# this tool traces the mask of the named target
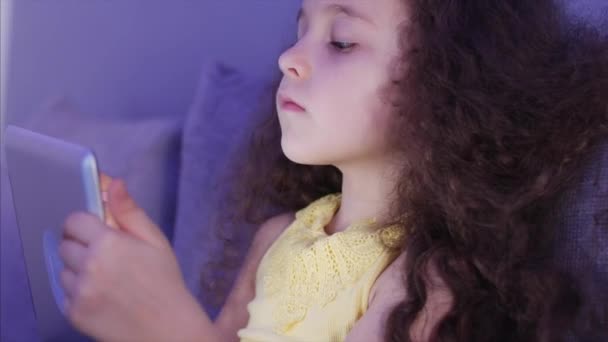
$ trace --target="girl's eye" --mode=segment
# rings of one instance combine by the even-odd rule
[[[330,43],[332,46],[332,47],[341,52],[352,49],[353,48],[358,44],[354,43],[351,43],[335,41],[333,41]]]

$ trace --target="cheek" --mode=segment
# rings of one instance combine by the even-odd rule
[[[378,73],[371,71],[364,73],[351,68],[352,73],[342,73],[339,78],[334,75],[328,75],[323,79],[317,79],[315,83],[320,86],[314,88],[314,112],[308,117],[292,118],[284,117],[282,147],[287,157],[296,162],[306,164],[332,164],[351,159],[372,157],[387,151],[386,136],[390,120],[388,106],[383,103],[380,96],[380,82]]]
[[[378,136],[385,136],[389,120],[389,106],[383,102],[380,91],[381,91],[380,81],[372,79],[378,75],[370,75],[367,77],[354,79],[341,85],[342,91],[334,92],[335,96],[327,99],[328,106],[324,112],[332,114],[319,119],[324,119],[323,126],[330,128],[335,132],[342,131],[351,136],[351,140],[345,137],[345,142],[350,143],[352,138],[357,141],[376,141]]]
[[[332,115],[328,115],[321,118],[319,124],[320,128],[316,135],[322,143],[318,148],[326,148],[325,153],[333,153],[333,159],[339,160],[369,158],[375,157],[389,151],[387,140],[388,129],[391,122],[391,116],[386,105],[382,104],[378,97],[369,95],[367,98],[363,97],[359,101],[354,99],[350,103],[346,103],[339,108],[335,108]]]

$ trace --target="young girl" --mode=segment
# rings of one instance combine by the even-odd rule
[[[107,223],[81,212],[66,219],[61,254],[66,266],[61,278],[67,293],[66,314],[78,329],[103,341],[502,341],[557,341],[576,330],[584,297],[578,285],[551,261],[553,230],[546,217],[590,150],[608,136],[608,39],[593,30],[569,20],[554,1],[476,0],[459,1],[407,0],[304,0],[297,19],[298,40],[278,58],[283,77],[275,92],[276,111],[258,134],[239,193],[243,210],[255,218],[277,209],[285,212],[266,220],[256,233],[232,289],[217,319],[212,323],[185,288],[168,241],[125,191],[124,183],[104,178],[109,194]],[[607,326],[598,314],[588,330],[599,336]]]

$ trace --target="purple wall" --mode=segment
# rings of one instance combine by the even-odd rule
[[[295,32],[293,15],[299,6],[299,0],[163,0],[85,0],[13,0],[13,16],[7,85],[6,119],[10,123],[19,123],[28,118],[48,97],[65,95],[76,101],[84,111],[104,115],[149,115],[154,116],[179,115],[185,112],[192,98],[203,59],[214,57],[263,72],[276,67],[276,59],[282,48]]]

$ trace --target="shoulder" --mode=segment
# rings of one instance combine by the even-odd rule
[[[226,340],[234,341],[238,341],[237,334],[238,330],[246,326],[249,316],[247,310],[247,306],[250,301],[254,299],[255,293],[255,279],[257,269],[261,259],[270,246],[277,238],[292,222],[294,217],[294,213],[285,213],[271,218],[261,224],[255,235],[240,271],[220,313],[216,321],[216,325],[222,333]]]
[[[402,252],[381,274],[377,279],[372,288],[370,294],[370,306],[376,299],[389,296],[404,299],[406,292],[405,286],[406,282],[405,268],[405,264],[407,260],[407,252]],[[435,263],[432,260],[428,265],[428,272],[425,278],[425,283],[428,296],[427,303],[434,301],[445,302],[450,296],[450,292],[447,285],[440,275]]]
[[[368,308],[364,315],[359,319],[349,333],[346,339],[347,342],[372,341],[383,341],[385,324],[392,309],[406,298],[406,293],[403,273],[406,254],[402,253],[386,268],[376,280],[371,290]]]
[[[370,306],[376,301],[381,300],[385,301],[391,298],[380,298],[388,296],[392,297],[394,301],[400,301],[404,299],[406,294],[405,287],[405,276],[404,274],[406,258],[406,253],[402,252],[380,275],[375,282],[370,291],[369,302]]]
[[[355,325],[347,338],[348,342],[369,341],[383,341],[385,323],[393,308],[407,298],[405,266],[407,259],[407,253],[403,252],[385,269],[377,279],[370,293],[370,302],[367,311]],[[414,341],[426,341],[430,339],[433,330],[436,325],[452,307],[452,297],[449,289],[438,274],[435,265],[431,262],[429,266],[428,279],[426,279],[427,293],[427,299],[423,308],[410,328],[410,333]]]
[[[294,220],[294,212],[288,212],[273,217],[262,223],[256,232],[251,243],[243,264],[243,270],[252,284],[254,284],[255,274],[263,256],[279,236]]]
[[[251,246],[252,254],[263,254],[278,237],[295,219],[295,212],[287,212],[282,214],[272,217],[261,224],[253,239]]]

